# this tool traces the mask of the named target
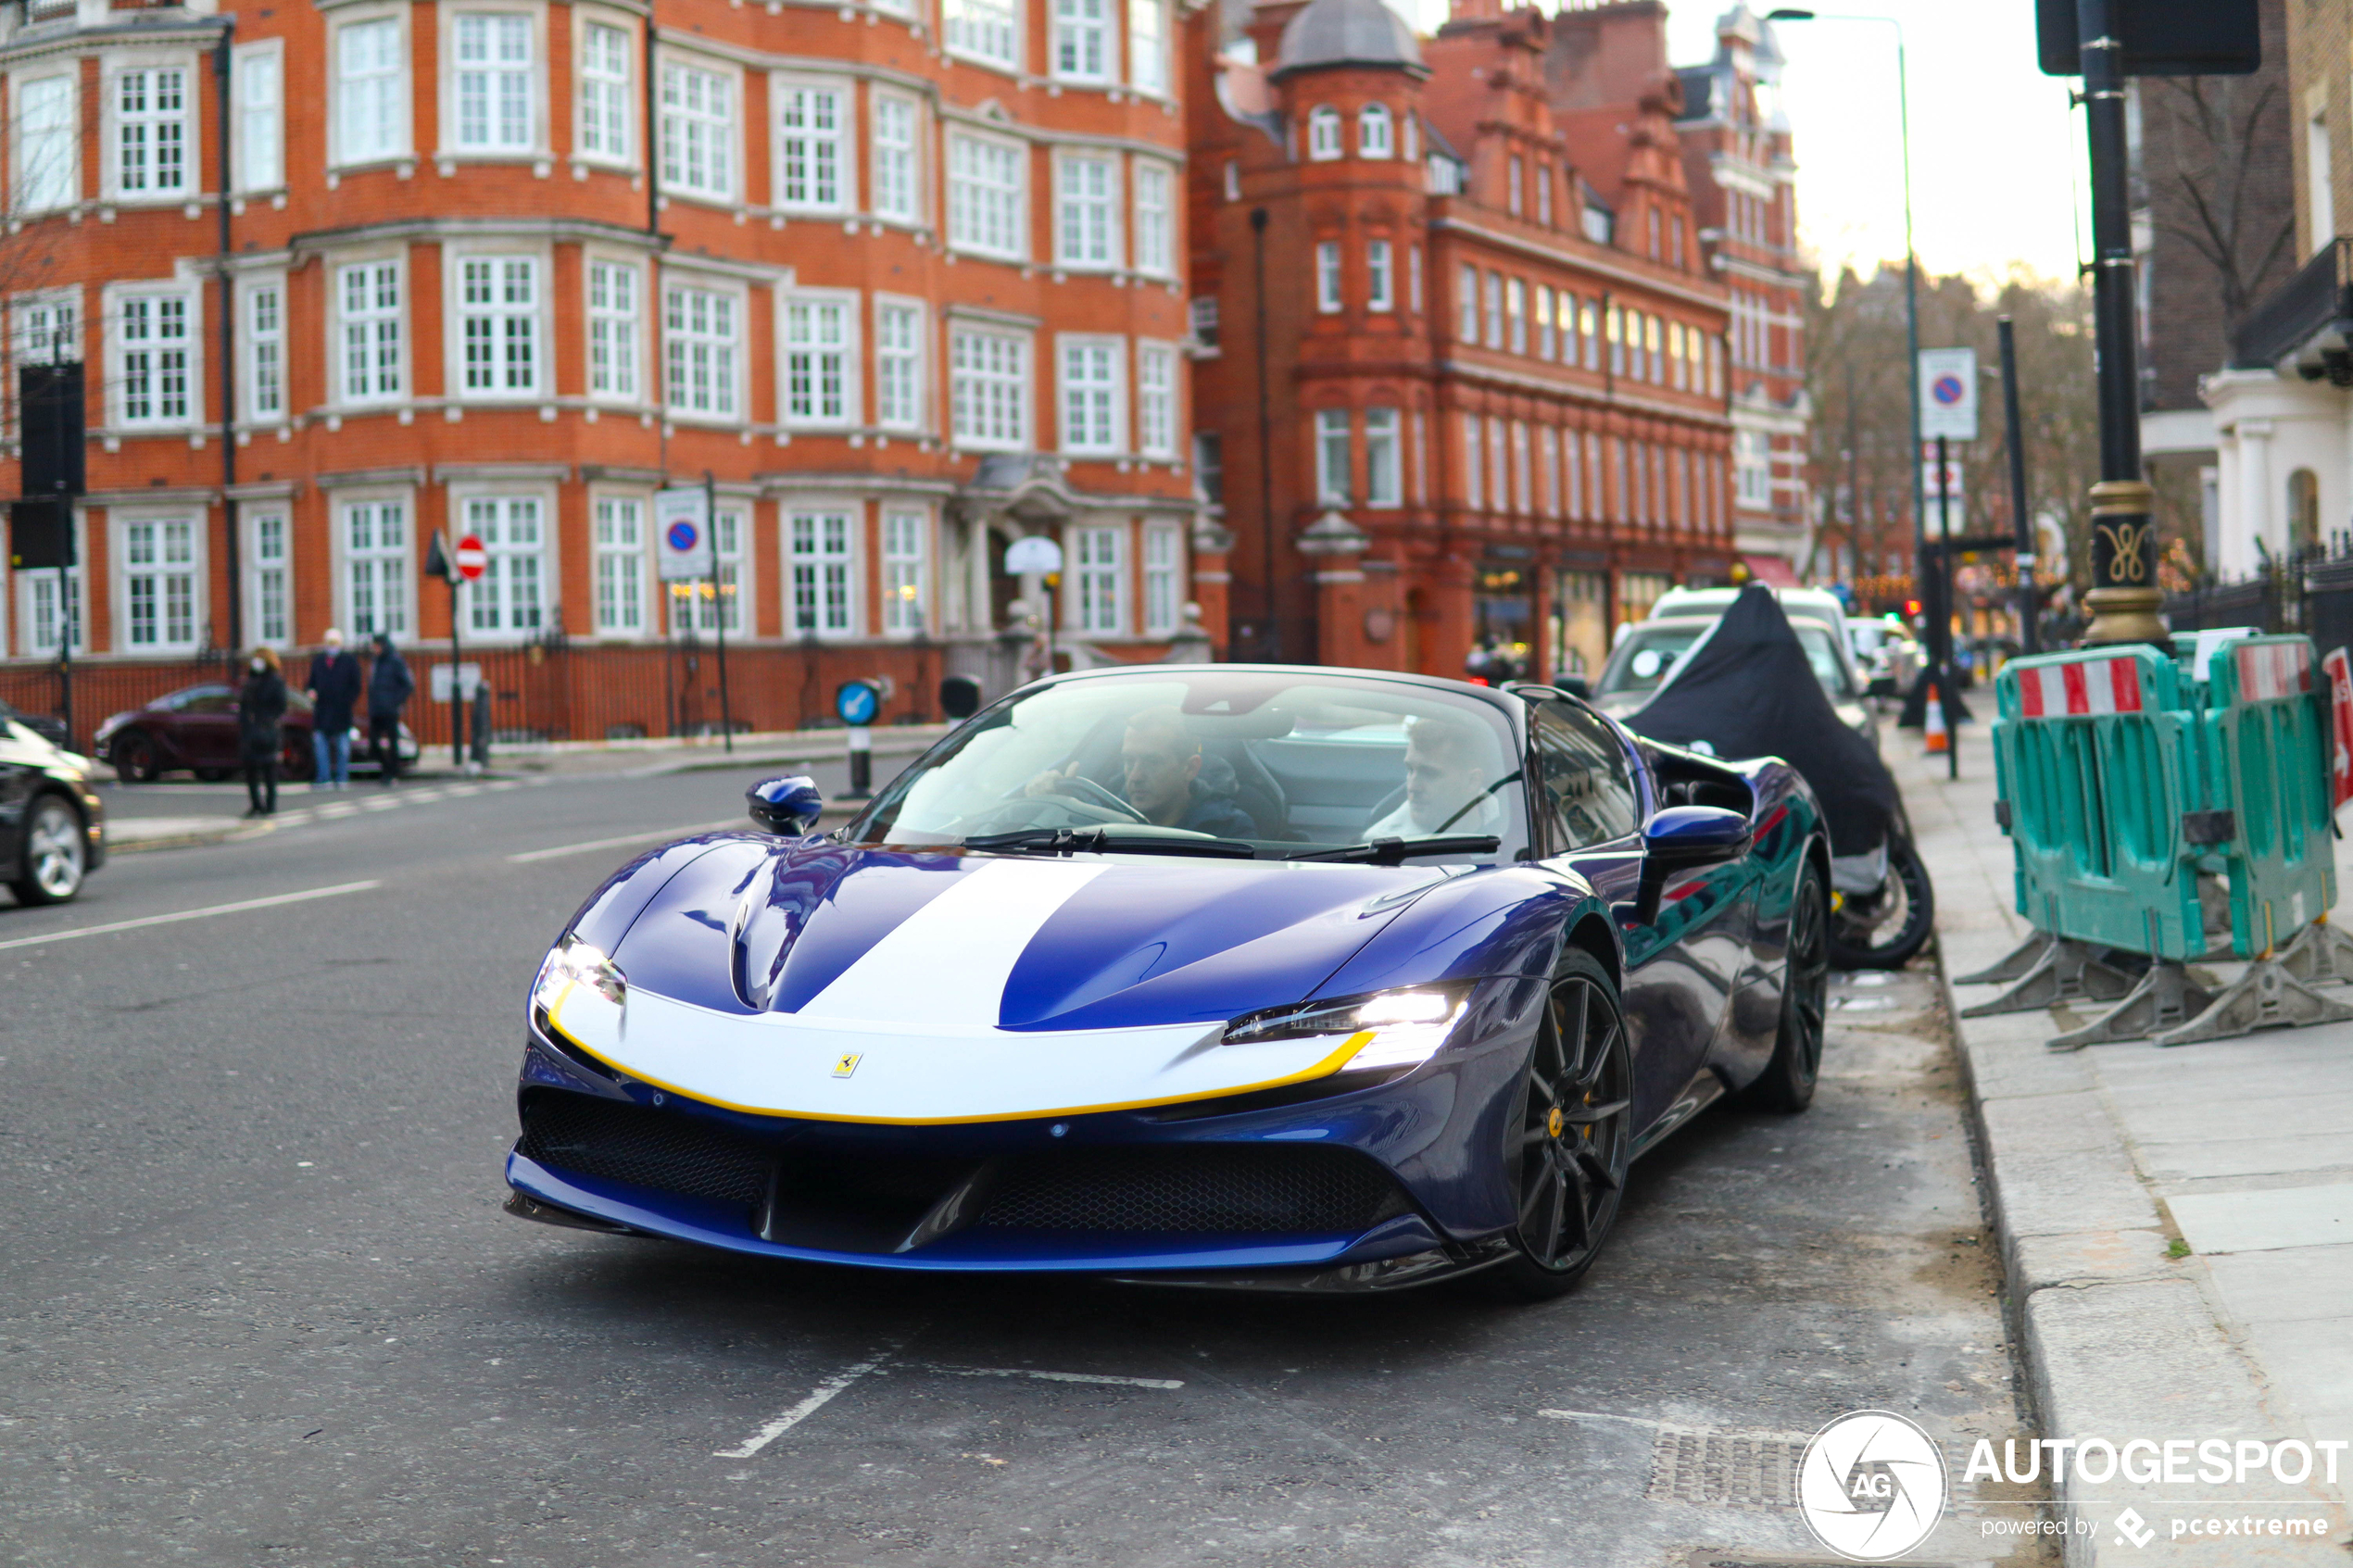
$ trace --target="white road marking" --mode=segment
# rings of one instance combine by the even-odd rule
[[[676,838],[733,825],[733,819],[724,822],[694,824],[643,832],[581,843],[509,855],[507,859],[510,863],[525,863],[663,839]]]
[[[865,1361],[852,1365],[818,1385],[811,1393],[785,1412],[764,1424],[754,1436],[734,1449],[714,1451],[714,1458],[747,1459],[754,1456],[775,1438],[812,1415],[858,1380],[880,1367],[905,1343],[905,1339],[888,1342],[881,1351]]]
[[[79,938],[286,905],[374,889],[383,885],[379,879],[353,883],[73,929],[40,935],[0,941],[0,950],[49,944]]]
[[[912,1363],[908,1369],[960,1376],[1021,1378],[1058,1382],[1176,1390],[1184,1387],[1183,1380],[1162,1379],[1067,1373],[1022,1368],[995,1368],[957,1366],[935,1363]]]

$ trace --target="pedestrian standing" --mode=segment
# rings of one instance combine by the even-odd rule
[[[283,741],[282,723],[289,698],[276,652],[266,646],[257,646],[249,661],[249,673],[240,692],[238,711],[241,759],[250,803],[247,817],[270,816],[276,811],[278,777]]]
[[[330,627],[324,634],[324,646],[312,657],[306,685],[313,709],[314,789],[347,788],[351,733],[355,707],[362,694],[362,677],[357,659],[344,647],[341,631]]]
[[[415,682],[402,656],[398,653],[388,633],[379,631],[374,637],[375,653],[367,685],[370,750],[378,762],[380,783],[388,786],[396,784],[401,760],[399,744],[401,710],[415,690]]]

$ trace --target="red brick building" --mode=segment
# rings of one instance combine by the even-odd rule
[[[824,714],[839,678],[889,676],[886,719],[934,713],[937,678],[964,670],[1001,692],[1029,661],[1043,582],[1003,573],[1007,541],[1043,531],[1064,547],[1056,637],[1063,662],[1206,656],[1219,582],[1195,589],[1177,29],[1170,0],[333,0],[294,5],[30,0],[0,23],[9,228],[0,257],[14,363],[77,358],[87,366],[88,491],[77,511],[83,734],[98,710],[167,688],[235,642],[308,646],[330,626],[446,649],[451,602],[421,571],[433,534],[480,536],[491,561],[458,611],[467,650],[488,655],[501,727],[583,740],[715,720],[709,639],[725,615],[736,713],[764,729]],[[652,493],[709,475],[717,491],[724,594],[673,601],[655,577]],[[67,628],[57,571],[0,572],[0,697],[49,708],[47,665]]]
[[[1197,441],[1231,544],[1230,655],[1461,673],[1474,649],[1492,645],[1533,674],[1596,670],[1616,621],[1638,617],[1670,582],[1720,580],[1731,566],[1730,433],[1723,347],[1728,295],[1705,270],[1674,126],[1680,83],[1666,63],[1660,7],[1502,13],[1491,0],[1460,0],[1453,20],[1423,44],[1378,0],[1263,0],[1230,37],[1215,12],[1194,20],[1190,190]]]

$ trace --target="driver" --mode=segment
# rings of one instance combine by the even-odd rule
[[[1453,834],[1475,834],[1496,830],[1503,818],[1502,807],[1492,798],[1482,774],[1483,737],[1468,721],[1434,714],[1415,720],[1408,730],[1405,754],[1406,797],[1399,807],[1364,830],[1366,841],[1386,837],[1411,838]]]
[[[1227,791],[1214,789],[1202,779],[1205,760],[1199,740],[1189,733],[1177,708],[1164,707],[1141,710],[1128,720],[1120,750],[1124,777],[1120,797],[1150,823],[1222,837],[1255,838],[1260,834],[1256,823]],[[1063,770],[1043,772],[1026,787],[1026,795],[1066,794],[1083,799],[1084,796],[1063,785],[1078,772],[1076,759]],[[1231,770],[1220,764],[1214,776],[1230,781]]]

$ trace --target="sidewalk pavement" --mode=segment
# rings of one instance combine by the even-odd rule
[[[2164,1049],[2139,1041],[2053,1054],[2043,1042],[2096,1016],[2063,1008],[1967,1021],[1958,1010],[1992,997],[1996,986],[1949,986],[2008,1283],[2009,1305],[2043,1436],[2071,1438],[2353,1439],[2353,1022]],[[2070,1471],[2054,1494],[2088,1532],[2065,1537],[2069,1563],[2346,1565],[2353,1449],[2338,1449],[2333,1486],[2319,1463],[2300,1486],[2259,1470],[2242,1485],[2087,1483]],[[1988,966],[2029,934],[2014,909],[2011,847],[1994,822],[1993,768],[1982,725],[1965,730],[1961,780],[1947,783],[1944,758],[1922,759],[1915,736],[1894,732],[1884,744],[1937,893],[1940,961],[1947,977]],[[2331,1523],[2318,1542],[2234,1533],[2171,1538],[2177,1524],[2217,1518],[2313,1518],[2325,1512]],[[2158,1533],[2145,1547],[2130,1545],[2119,1518],[2130,1507]]]
[[[829,729],[736,734],[731,753],[720,737],[686,741],[666,738],[632,741],[553,743],[493,746],[493,771],[647,777],[680,772],[774,765],[790,766],[844,759],[848,753],[848,729]],[[922,752],[954,726],[944,724],[876,726],[870,730],[877,784],[898,770],[880,766],[881,759],[905,759]],[[429,751],[423,762],[433,764]]]

